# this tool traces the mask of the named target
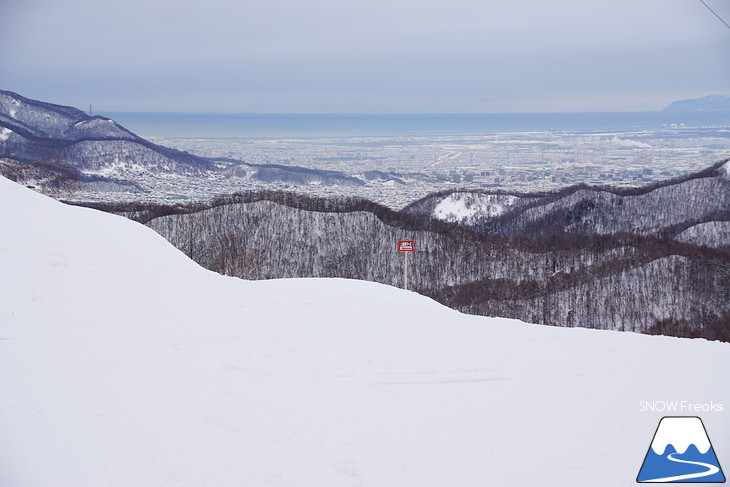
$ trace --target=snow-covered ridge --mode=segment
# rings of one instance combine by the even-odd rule
[[[625,233],[665,237],[672,234],[680,227],[713,220],[730,206],[730,162],[719,162],[702,171],[663,182],[632,189],[581,185],[571,186],[555,192],[512,195],[479,191],[456,191],[430,195],[410,205],[404,211],[413,214],[425,214],[441,220],[467,225],[489,234],[530,235],[546,236],[551,234],[606,235]],[[726,246],[728,242],[720,242],[721,246]]]
[[[37,137],[64,138],[74,135],[68,133],[76,122],[90,117],[83,112],[74,108],[60,106],[28,99],[11,92],[0,90],[0,124],[10,124],[26,131]]]
[[[691,226],[676,236],[674,240],[690,243],[696,245],[704,245],[708,247],[720,248],[730,246],[730,221],[712,221]]]
[[[0,90],[0,127],[15,128],[19,135],[67,142],[82,140],[89,138],[102,139],[100,138],[141,140],[118,125],[113,121],[102,117],[92,117],[81,111],[73,108],[56,105],[28,99],[14,93]]]
[[[15,93],[0,90],[0,157],[22,164],[39,161],[52,161],[56,165],[72,167],[75,172],[73,184],[68,184],[69,173],[56,171],[52,168],[40,168],[37,174],[24,173],[15,175],[19,180],[40,188],[71,187],[82,192],[90,188],[100,189],[116,185],[121,182],[126,187],[141,187],[134,182],[149,175],[170,174],[187,176],[204,174],[214,166],[207,160],[155,145],[133,134],[110,119],[98,116],[90,116],[78,109],[25,98]]]

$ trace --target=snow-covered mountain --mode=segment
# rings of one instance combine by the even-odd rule
[[[27,138],[75,142],[80,140],[91,139],[118,139],[142,142],[140,138],[118,125],[112,120],[98,116],[90,116],[80,110],[70,107],[52,104],[26,98],[16,93],[0,90],[0,121],[6,129]]]
[[[126,219],[88,209],[67,206],[0,178],[0,432],[0,484],[4,487],[267,485],[315,485],[320,486],[395,485],[403,487],[508,485],[515,487],[632,485],[661,413],[640,412],[640,401],[685,400],[695,404],[730,404],[730,390],[722,385],[722,371],[730,368],[730,344],[593,330],[542,327],[511,320],[461,315],[417,294],[378,284],[337,279],[301,279],[252,282],[221,276],[200,268],[151,230]],[[702,414],[721,464],[730,464],[730,416],[709,411]],[[668,373],[666,364],[682,364]]]
[[[89,115],[75,108],[47,103],[26,98],[13,92],[0,90],[0,156],[26,169],[41,172],[45,178],[53,177],[80,182],[129,184],[141,174],[153,175],[163,173],[198,175],[214,166],[211,161],[153,144],[139,137],[107,118]]]
[[[698,173],[640,188],[622,189],[577,185],[550,193],[513,194],[484,191],[447,191],[427,196],[404,209],[405,214],[426,215],[446,221],[459,223],[487,235],[496,235],[549,237],[555,235],[606,235],[622,233],[674,238],[700,245],[730,248],[730,240],[725,238],[730,217],[730,193],[729,160],[723,160]]]
[[[38,186],[47,194],[65,186],[67,190],[92,189],[101,193],[121,191],[135,193],[149,191],[150,182],[159,176],[202,177],[218,171],[224,175],[245,176],[266,183],[283,183],[297,185],[319,184],[328,185],[359,186],[364,184],[362,180],[337,171],[271,164],[256,164],[230,159],[208,159],[154,144],[134,134],[110,119],[98,116],[90,116],[75,108],[29,99],[12,92],[0,90],[0,160],[0,172],[14,180]]]
[[[555,193],[517,194],[455,191],[434,194],[398,212],[361,200],[351,203],[263,191],[181,208],[107,208],[142,220],[203,266],[233,276],[260,279],[291,277],[343,277],[399,285],[402,274],[400,256],[393,251],[395,240],[417,240],[410,271],[411,288],[464,312],[563,326],[581,326],[730,340],[730,269],[727,264],[730,247],[730,163],[725,160],[701,172],[643,188],[619,189],[574,186]],[[208,161],[150,144],[105,118],[91,117],[76,109],[29,100],[9,92],[0,92],[0,170],[20,180],[30,167],[44,167],[51,173],[110,195],[115,190],[142,192],[173,175],[186,184],[196,185],[199,177],[211,176],[211,182],[240,170],[249,179],[291,184],[360,185],[363,180],[336,172],[270,164],[253,165],[227,160]],[[386,178],[385,172],[362,177]],[[213,162],[220,165],[203,174]]]

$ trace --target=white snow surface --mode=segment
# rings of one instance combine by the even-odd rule
[[[725,372],[730,369],[730,344],[595,330],[552,328],[509,320],[462,315],[414,293],[373,283],[333,279],[303,279],[251,282],[218,275],[198,267],[150,229],[120,217],[64,205],[0,177],[0,487],[179,486],[531,486],[632,486],[661,414],[640,412],[639,402],[672,399],[730,404]],[[730,414],[706,413],[703,418],[722,464],[730,464]]]
[[[13,133],[12,129],[2,127],[4,128],[0,128],[0,141],[3,141],[8,139],[11,133]]]
[[[498,216],[506,212],[519,198],[511,195],[467,193],[454,192],[443,198],[435,207],[433,211],[433,217],[444,221],[453,222],[464,222],[476,217],[489,218]]]
[[[467,207],[467,206],[465,201],[454,194],[450,194],[438,203],[434,209],[433,214],[434,217],[445,221],[461,221],[473,217],[477,210],[477,206]]]
[[[651,444],[651,447],[657,455],[663,455],[666,448],[669,444],[673,445],[679,454],[685,453],[690,444],[694,444],[702,455],[710,449],[711,444],[702,424],[701,420],[697,417],[666,417],[661,420],[655,436]]]

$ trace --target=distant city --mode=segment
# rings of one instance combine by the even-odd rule
[[[143,185],[152,190],[151,199],[206,199],[214,195],[256,189],[295,191],[324,196],[338,195],[363,197],[397,209],[430,193],[455,188],[529,192],[550,190],[578,183],[605,186],[639,186],[697,171],[730,156],[730,128],[689,128],[675,125],[652,131],[588,132],[571,131],[515,132],[480,135],[302,138],[148,138],[152,142],[201,156],[217,159],[224,170],[201,179],[172,176],[159,177]],[[301,184],[278,181],[266,182],[252,177],[245,171],[236,171],[237,160],[247,164],[271,164],[340,172],[360,180],[362,184],[323,184],[317,181]],[[78,199],[95,196],[77,194]]]

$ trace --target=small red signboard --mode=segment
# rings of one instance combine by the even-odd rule
[[[402,252],[405,251],[414,251],[414,241],[410,240],[402,240],[398,242],[398,250]]]

